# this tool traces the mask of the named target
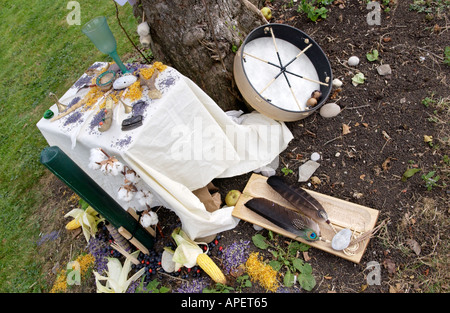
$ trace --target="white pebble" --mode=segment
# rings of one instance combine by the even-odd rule
[[[336,78],[334,80],[333,78],[332,85],[335,88],[340,88],[343,84],[344,83],[340,80]]]
[[[351,56],[348,60],[348,65],[351,66],[357,66],[359,64],[360,60],[357,56]]]
[[[377,71],[379,75],[383,76],[392,74],[392,72],[391,68],[389,64],[384,64],[377,67]]]
[[[313,175],[316,170],[320,165],[320,164],[314,161],[310,160],[308,161],[299,167],[299,177],[298,181],[301,182],[307,182],[312,175]]]
[[[258,231],[263,229],[264,228],[258,225],[254,224],[253,224],[253,228],[257,231]]]
[[[320,154],[316,152],[312,153],[310,158],[312,161],[316,161],[320,160]]]
[[[338,232],[333,238],[331,244],[333,249],[339,251],[345,249],[349,246],[351,239],[352,233],[350,229],[345,228]]]
[[[335,103],[327,103],[321,107],[319,113],[322,117],[327,118],[335,117],[336,116],[340,113],[341,109],[340,106]]]

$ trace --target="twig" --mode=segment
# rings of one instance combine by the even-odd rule
[[[342,136],[339,136],[335,138],[328,141],[323,144],[326,145],[338,139],[342,139]]]
[[[185,279],[173,276],[170,275],[159,271],[158,274],[164,275],[170,278],[183,281],[189,283],[189,281]]]
[[[141,55],[145,60],[148,63],[146,64],[150,64],[151,63],[140,50],[135,44],[129,36],[128,34],[122,25],[119,16],[119,12],[117,3],[113,0],[113,1],[115,5],[116,13],[116,17],[119,25],[127,37],[130,42],[133,46]]]

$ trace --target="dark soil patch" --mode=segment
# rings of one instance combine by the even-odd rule
[[[379,221],[387,219],[388,223],[370,243],[360,264],[355,264],[316,249],[309,249],[310,260],[317,283],[314,292],[448,292],[448,276],[444,273],[448,265],[448,189],[442,186],[448,183],[448,121],[450,101],[448,91],[449,66],[443,64],[443,50],[450,41],[450,34],[446,19],[435,15],[431,18],[425,14],[409,10],[410,1],[399,1],[390,7],[390,13],[382,12],[381,26],[369,26],[366,22],[366,1],[335,1],[344,4],[343,8],[331,4],[327,18],[314,23],[296,11],[297,6],[289,6],[289,1],[274,1],[268,4],[273,8],[274,23],[285,23],[300,29],[312,37],[322,48],[331,62],[334,77],[343,81],[343,86],[328,102],[335,101],[343,110],[336,118],[324,119],[317,113],[303,120],[286,124],[295,136],[288,148],[280,155],[280,164],[276,174],[283,175],[281,170],[284,166],[294,171],[285,177],[291,182],[324,194],[380,210]],[[320,166],[314,175],[320,179],[321,184],[298,183],[298,168],[314,151],[321,154]],[[225,247],[240,239],[249,240],[256,233],[251,224],[241,221],[235,229],[221,233],[219,244]],[[159,250],[169,242],[171,230],[180,223],[176,216],[168,210],[159,215],[165,238],[158,238],[155,249]],[[251,174],[213,181],[224,197],[230,189],[243,190]],[[370,260],[381,264],[382,274],[381,285],[367,286],[367,264]],[[353,86],[350,80],[357,71],[347,66],[345,61],[352,55],[358,56],[362,62],[356,67],[367,79],[363,85]],[[441,176],[438,185],[428,191],[421,176],[432,171]],[[182,281],[178,278],[158,275],[162,284],[176,290]],[[58,181],[54,183],[55,202],[60,204],[69,198],[59,197],[64,189]],[[379,76],[375,67],[381,64],[390,64],[393,75]],[[409,167],[416,167],[422,170],[405,182],[400,179]],[[50,272],[56,261],[63,265],[63,259],[52,251],[46,271]],[[374,49],[379,51],[379,61],[369,62],[364,55]],[[60,226],[61,244],[69,245],[74,241]],[[415,240],[421,248],[420,255],[414,254],[407,239]],[[256,283],[244,292],[265,292]],[[67,222],[52,212],[55,225]],[[433,147],[424,142],[424,135],[433,136]],[[435,101],[426,107],[421,101],[428,96]],[[211,256],[220,265],[221,259],[213,248]],[[342,124],[350,125],[350,133],[343,135]],[[254,245],[250,244],[251,250],[260,251]],[[261,252],[270,260],[271,254]],[[77,240],[85,242],[80,235]],[[300,291],[297,287],[289,291]]]

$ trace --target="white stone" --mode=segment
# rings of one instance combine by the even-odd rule
[[[335,88],[340,88],[343,84],[344,83],[340,80],[336,78],[334,80],[333,78],[332,85]]]
[[[123,89],[127,87],[132,85],[133,83],[137,81],[137,77],[131,74],[126,74],[115,80],[113,84],[113,88],[117,90]]]
[[[322,117],[327,118],[335,117],[336,116],[340,113],[341,109],[340,106],[335,103],[327,103],[321,107],[319,113]]]
[[[253,223],[253,228],[257,231],[259,231],[263,229],[264,228],[258,225],[254,224]]]
[[[312,161],[316,161],[320,160],[320,154],[316,152],[312,153],[310,158]]]
[[[334,236],[332,240],[331,245],[333,249],[338,251],[346,249],[349,245],[351,240],[352,233],[350,229],[346,228],[340,231]]]
[[[377,67],[377,71],[379,75],[383,76],[392,74],[392,72],[391,68],[389,64],[384,64]]]
[[[320,165],[320,164],[314,161],[310,160],[308,160],[308,161],[299,167],[299,177],[298,181],[300,182],[304,182],[308,181],[311,176],[313,175],[316,170]]]
[[[357,66],[359,64],[360,60],[357,56],[351,56],[348,60],[348,62],[347,62],[349,66]]]

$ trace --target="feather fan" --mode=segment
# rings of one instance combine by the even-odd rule
[[[308,217],[304,216],[299,213],[264,198],[253,198],[245,203],[246,207],[285,230],[290,232],[308,241],[315,241],[319,239],[320,235],[320,230],[319,226],[315,221]]]
[[[293,205],[300,212],[313,219],[319,219],[319,221],[324,221],[330,223],[328,216],[325,210],[321,204],[317,200],[304,190],[299,187],[294,186],[286,182],[282,177],[278,176],[272,176],[267,179],[267,183],[278,193]]]

